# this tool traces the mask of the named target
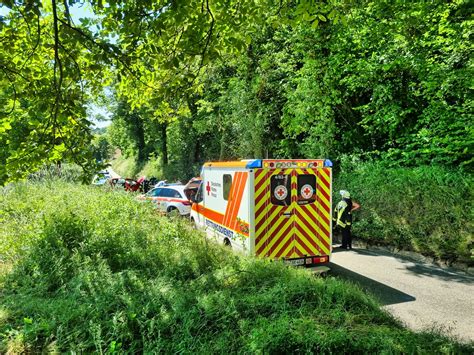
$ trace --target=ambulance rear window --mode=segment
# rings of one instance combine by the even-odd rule
[[[286,206],[290,205],[291,201],[291,179],[290,175],[273,175],[270,180],[271,188],[271,203],[275,205]]]
[[[316,199],[316,176],[311,174],[302,174],[297,176],[297,182],[298,196],[297,201],[299,205],[314,203]]]
[[[232,183],[232,176],[229,174],[224,174],[223,177],[223,196],[224,200],[228,200],[231,187]]]

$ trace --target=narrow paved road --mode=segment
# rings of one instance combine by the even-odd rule
[[[427,329],[434,327],[442,327],[444,333],[448,333],[465,341],[474,340],[474,277],[457,271],[441,269],[432,265],[419,263],[387,253],[362,249],[355,249],[351,251],[340,251],[334,249],[331,266],[333,274],[353,282],[357,284],[377,297],[385,308],[411,328],[416,330]]]
[[[111,178],[120,178],[121,176],[114,171],[111,166],[110,166],[103,170],[107,170],[111,176]]]

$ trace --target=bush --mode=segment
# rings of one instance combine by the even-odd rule
[[[30,175],[28,179],[31,181],[52,181],[61,180],[67,182],[77,182],[86,181],[90,180],[91,176],[84,172],[82,168],[78,165],[69,163],[64,163],[59,166],[57,165],[44,165],[41,169],[34,173]]]
[[[23,184],[3,190],[1,201],[5,227],[0,233],[0,241],[5,235],[12,246],[11,251],[4,241],[0,255],[4,261],[9,260],[13,267],[5,270],[0,287],[0,352],[111,352],[180,353],[185,352],[208,353],[274,353],[343,352],[472,353],[472,346],[459,344],[436,333],[414,333],[404,328],[387,313],[381,310],[372,298],[354,286],[333,278],[325,279],[315,278],[308,273],[276,263],[237,256],[226,249],[210,243],[181,219],[171,220],[156,216],[150,206],[136,202],[127,194],[88,187],[60,183],[53,184]],[[21,220],[31,227],[17,230]]]
[[[360,211],[354,214],[355,222],[353,228],[354,235],[370,243],[391,245],[401,249],[413,250],[433,257],[451,262],[458,261],[474,264],[473,220],[474,182],[471,175],[457,171],[437,166],[428,166],[412,168],[398,168],[388,167],[381,163],[363,163],[355,160],[343,163],[334,181],[335,201],[340,197],[337,192],[341,189],[349,190],[362,207]]]

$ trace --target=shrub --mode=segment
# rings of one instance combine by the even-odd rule
[[[428,166],[412,168],[390,168],[381,163],[365,163],[355,161],[341,165],[342,169],[334,180],[335,202],[339,196],[337,192],[341,189],[348,189],[352,194],[353,198],[361,204],[361,211],[354,214],[355,221],[353,229],[354,235],[370,243],[392,245],[402,249],[412,250],[434,257],[452,262],[457,260],[474,264],[473,220],[474,182],[471,175],[450,169],[437,166]]]
[[[75,164],[65,163],[61,165],[45,165],[40,169],[36,172],[30,175],[28,179],[31,181],[57,181],[58,179],[67,182],[80,182],[84,180],[90,180],[91,176],[85,173],[81,167]]]
[[[96,352],[195,353],[332,352],[385,352],[470,353],[473,346],[459,344],[436,333],[414,333],[406,329],[380,308],[372,298],[354,286],[340,280],[315,278],[308,273],[276,263],[238,256],[226,249],[211,243],[181,219],[172,220],[156,216],[150,206],[136,202],[128,194],[61,183],[54,186],[50,184],[22,184],[3,191],[1,202],[6,209],[5,229],[10,241],[15,244],[7,255],[5,242],[0,256],[11,261],[13,268],[5,272],[0,287],[2,296],[0,306],[0,352]],[[20,220],[26,221],[34,231],[16,230]],[[22,203],[26,195],[29,204]]]

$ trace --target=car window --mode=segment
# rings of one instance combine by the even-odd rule
[[[227,201],[229,197],[230,189],[231,191],[232,179],[232,175],[228,174],[224,174],[223,177],[223,199]]]
[[[203,188],[204,184],[201,182],[198,188],[198,190],[195,197],[195,202],[198,203],[202,202],[203,200],[203,196],[204,196],[203,192]]]
[[[175,190],[174,191],[174,196],[172,197],[177,198],[183,198],[181,193],[179,191]]]
[[[162,189],[158,188],[156,189],[154,189],[148,192],[146,195],[150,197],[155,197],[160,196],[160,193]]]
[[[181,194],[177,191],[176,190],[167,188],[168,189],[163,189],[162,193],[160,196],[164,197],[175,198],[182,198]]]

